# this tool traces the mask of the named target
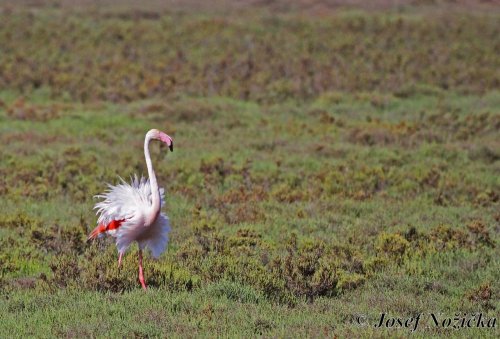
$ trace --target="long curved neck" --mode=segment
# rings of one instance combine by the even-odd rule
[[[149,179],[151,190],[152,204],[151,209],[146,216],[146,224],[149,225],[153,223],[156,219],[159,213],[160,209],[160,197],[159,190],[155,173],[153,168],[149,150],[149,144],[151,139],[151,135],[146,135],[144,146],[144,153],[148,171]]]

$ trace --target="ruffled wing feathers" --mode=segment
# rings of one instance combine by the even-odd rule
[[[103,194],[96,195],[95,198],[99,198],[103,200],[95,204],[96,213],[98,216],[98,224],[108,224],[114,220],[137,218],[139,215],[143,215],[150,207],[152,203],[151,188],[149,180],[143,177],[139,179],[136,174],[131,180],[130,184],[120,177],[121,184],[115,185],[107,184],[108,188]],[[164,188],[159,188],[161,207],[164,205]]]

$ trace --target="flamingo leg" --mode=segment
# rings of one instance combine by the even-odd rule
[[[142,258],[142,250],[139,250],[139,280],[141,284],[143,289],[146,290],[147,288],[145,283],[143,271]]]
[[[122,262],[123,252],[120,252],[119,255],[118,264],[118,268],[120,268]]]

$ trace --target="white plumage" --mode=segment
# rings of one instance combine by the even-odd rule
[[[95,205],[98,217],[98,224],[107,225],[114,220],[125,220],[117,229],[109,230],[104,232],[116,238],[116,244],[119,252],[124,253],[133,241],[137,241],[140,249],[148,248],[154,258],[158,258],[165,249],[168,242],[168,233],[170,230],[169,219],[162,211],[153,224],[147,227],[136,227],[146,219],[145,212],[149,210],[152,204],[151,187],[148,179],[142,177],[139,179],[136,174],[131,180],[130,184],[126,182],[120,177],[121,183],[115,186],[108,184],[109,189],[104,193],[95,197],[104,199]],[[165,202],[163,188],[159,188],[160,200],[160,208],[164,206]]]

